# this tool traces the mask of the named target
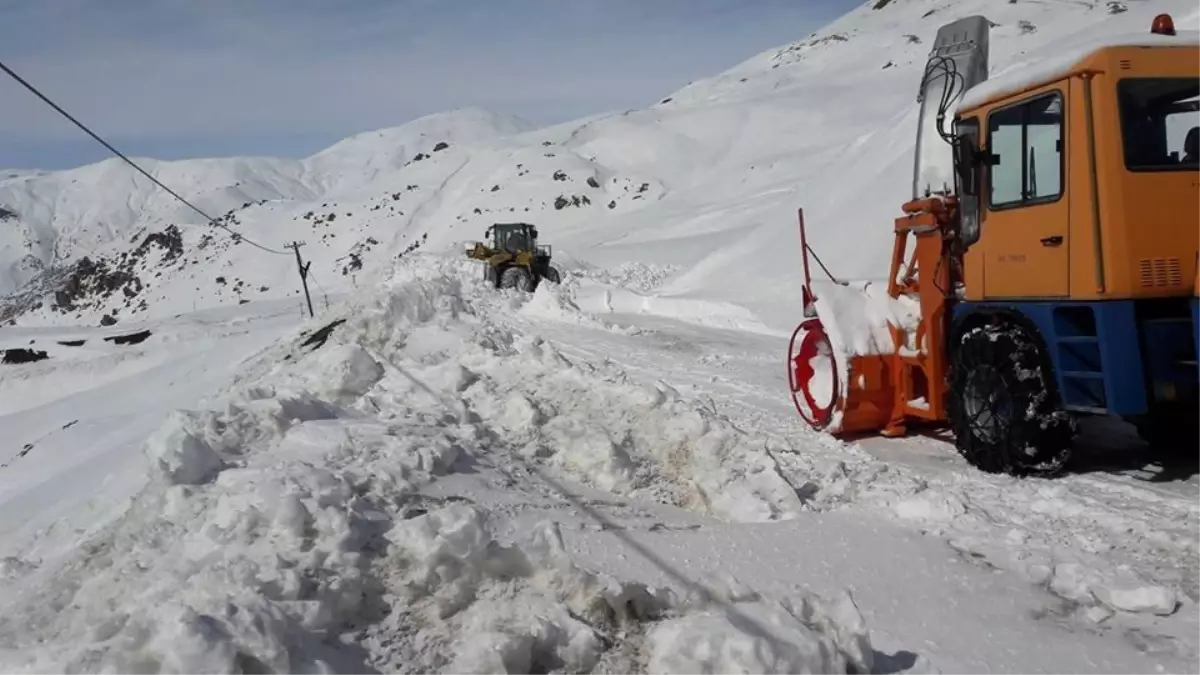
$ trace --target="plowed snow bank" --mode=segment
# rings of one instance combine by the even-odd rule
[[[310,351],[298,337],[265,350],[212,410],[175,412],[144,445],[153,476],[125,513],[60,565],[8,560],[0,592],[6,611],[0,621],[0,670],[236,671],[381,670],[418,672],[641,670],[690,671],[697,668],[837,671],[869,669],[871,652],[861,617],[848,596],[830,607],[805,594],[789,599],[686,598],[586,571],[569,558],[555,525],[545,522],[508,544],[493,536],[493,514],[460,498],[437,500],[420,492],[444,474],[495,469],[512,481],[536,464],[620,493],[650,496],[731,518],[758,520],[791,516],[801,505],[768,456],[727,423],[682,401],[672,389],[635,386],[620,373],[572,363],[543,341],[503,329],[490,315],[522,300],[483,288],[463,265],[422,261],[400,269],[381,293],[344,310],[327,343]]]

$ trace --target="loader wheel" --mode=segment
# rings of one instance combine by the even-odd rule
[[[1016,327],[986,325],[969,330],[958,339],[950,385],[949,415],[959,452],[968,462],[982,471],[1020,476],[1048,476],[1060,471],[1070,456],[1076,430],[1074,418],[1058,408],[1052,379],[1043,367],[1043,360],[1037,345],[1025,332]]]
[[[532,279],[528,271],[523,267],[514,266],[505,269],[500,278],[500,288],[510,289],[514,289],[521,292],[529,292],[532,287]]]
[[[548,267],[546,272],[544,276],[545,279],[555,284],[561,283],[561,277],[559,272],[556,268],[552,267]]]

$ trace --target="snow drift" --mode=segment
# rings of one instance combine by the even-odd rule
[[[515,333],[492,316],[522,298],[497,299],[467,264],[417,256],[397,269],[389,284],[333,313],[323,342],[299,334],[262,352],[210,409],[176,411],[143,444],[152,478],[123,515],[62,559],[7,559],[0,594],[9,610],[0,621],[0,660],[5,669],[159,671],[289,670],[382,668],[407,672],[447,669],[463,672],[635,669],[646,649],[653,668],[669,672],[735,668],[840,671],[870,668],[871,651],[861,616],[847,596],[831,604],[807,595],[769,601],[686,597],[589,572],[569,557],[553,522],[545,521],[512,542],[498,539],[492,523],[505,517],[469,502],[431,497],[425,490],[444,476],[462,472],[489,474],[520,485],[543,473],[734,519],[759,520],[794,516],[803,506],[766,454],[743,434],[670,390],[634,385],[619,372],[571,362],[538,337]]]

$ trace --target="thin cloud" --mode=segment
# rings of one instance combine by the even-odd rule
[[[326,143],[363,130],[397,125],[419,116],[456,107],[475,106],[516,114],[537,123],[554,123],[593,113],[647,105],[694,79],[716,73],[760,51],[802,37],[852,6],[847,0],[821,2],[716,0],[471,2],[355,0],[352,4],[310,0],[155,0],[64,0],[29,2],[0,0],[0,42],[6,62],[92,126],[137,154],[152,148],[159,157],[193,156],[209,140],[214,153],[308,155]],[[5,114],[0,117],[0,166],[58,167],[94,161],[105,155],[13,82],[0,82]]]

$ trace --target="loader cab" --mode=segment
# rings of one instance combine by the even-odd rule
[[[497,223],[490,227],[487,234],[492,238],[492,249],[514,254],[520,251],[527,251],[535,249],[537,237],[537,229],[532,225],[525,223]]]
[[[538,230],[534,225],[526,223],[497,223],[490,227],[487,234],[492,238],[492,250],[515,255],[526,251],[535,258],[549,260],[552,254],[550,245],[538,245]]]

